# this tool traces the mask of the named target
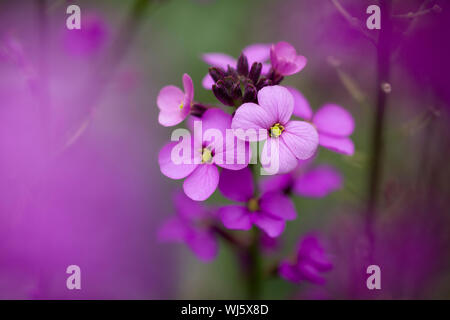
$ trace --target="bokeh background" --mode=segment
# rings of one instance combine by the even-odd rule
[[[201,61],[201,53],[224,52],[237,57],[245,46],[254,43],[291,42],[308,60],[307,68],[283,82],[300,89],[315,110],[325,102],[334,102],[347,108],[355,118],[355,156],[346,157],[321,149],[316,162],[335,165],[344,175],[344,188],[323,199],[294,198],[299,218],[290,223],[274,249],[264,252],[267,266],[292,253],[299,237],[313,231],[319,234],[335,265],[323,287],[306,283],[294,285],[274,276],[264,282],[263,298],[275,299],[317,298],[332,299],[383,298],[391,299],[432,298],[450,298],[450,202],[450,168],[449,95],[448,85],[450,46],[448,39],[450,10],[448,1],[393,1],[394,27],[391,77],[384,131],[384,150],[379,205],[375,220],[376,246],[374,260],[382,269],[382,291],[369,291],[366,287],[366,249],[365,224],[372,126],[377,93],[376,47],[343,17],[332,1],[280,0],[185,0],[11,1],[1,0],[0,9],[0,299],[123,299],[246,298],[246,290],[236,257],[225,243],[221,243],[219,256],[209,265],[198,261],[186,247],[157,242],[157,230],[165,219],[173,214],[172,194],[181,186],[160,174],[157,158],[158,151],[169,139],[172,130],[158,126],[156,96],[161,87],[170,84],[180,86],[182,73],[189,73],[194,81],[196,101],[215,103],[214,95],[201,87],[201,80],[207,71],[207,65]],[[340,0],[340,4],[353,16],[365,22],[367,5],[378,4],[376,0]],[[68,31],[65,22],[67,5],[79,4],[82,14],[82,32]],[[66,266],[78,264],[82,271],[82,291],[66,289]],[[423,5],[427,12],[416,17],[404,17],[409,12],[417,12]],[[224,201],[218,193],[207,202],[213,206]]]

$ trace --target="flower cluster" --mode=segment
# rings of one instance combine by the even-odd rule
[[[275,44],[256,44],[246,47],[237,59],[222,53],[208,53],[203,55],[203,60],[211,67],[202,82],[204,88],[211,91],[220,103],[216,106],[203,104],[194,100],[194,84],[188,73],[182,76],[183,89],[170,85],[161,89],[157,98],[160,124],[167,127],[178,125],[188,118],[185,129],[177,128],[172,134],[172,140],[160,150],[159,159],[161,173],[174,180],[184,179],[182,192],[178,192],[175,202],[177,215],[169,220],[160,230],[159,237],[161,241],[176,241],[186,243],[201,260],[208,261],[214,258],[218,251],[217,236],[227,234],[228,230],[249,230],[255,227],[262,230],[265,237],[271,239],[279,237],[284,231],[287,221],[294,220],[297,215],[292,197],[297,196],[320,198],[341,188],[343,178],[335,168],[324,164],[313,164],[319,145],[341,154],[350,155],[354,154],[354,146],[350,136],[354,129],[354,122],[350,113],[336,104],[325,104],[314,113],[304,96],[296,88],[281,86],[284,77],[296,74],[304,68],[307,62],[289,43],[281,42]],[[320,284],[321,278],[315,273],[331,269],[331,264],[324,260],[317,243],[310,239],[304,241],[299,251],[299,262],[295,265],[284,262],[279,266],[280,275],[291,281],[307,280]],[[207,208],[199,202],[208,199],[217,189],[233,203],[215,208]],[[264,179],[258,179],[260,174],[269,176]]]

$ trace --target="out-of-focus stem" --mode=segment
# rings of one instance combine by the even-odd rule
[[[391,0],[381,0],[380,3],[382,22],[377,50],[377,98],[374,113],[374,117],[372,129],[372,139],[370,155],[369,177],[368,184],[368,195],[366,223],[366,229],[369,240],[369,255],[372,260],[373,256],[375,238],[374,229],[374,221],[376,213],[382,169],[383,153],[384,149],[383,142],[383,134],[385,118],[385,113],[387,100],[387,96],[390,91],[389,77],[390,69],[390,59],[391,45],[390,40],[392,27],[390,18],[391,16]]]

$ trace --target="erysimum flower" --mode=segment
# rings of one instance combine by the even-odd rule
[[[292,75],[302,70],[305,66],[307,62],[306,57],[297,54],[296,50],[293,46],[286,42],[279,42],[276,44],[272,45],[270,52],[270,56],[272,67],[276,72],[283,76],[287,76]]]
[[[183,152],[189,151],[190,155],[187,159],[186,163],[177,163],[173,158],[174,149],[180,142],[172,142],[163,147],[159,154],[159,164],[162,173],[168,177],[174,179],[179,179],[186,178],[183,185],[183,189],[187,196],[196,201],[203,201],[210,197],[217,187],[219,182],[219,173],[218,166],[232,170],[239,170],[247,166],[251,155],[250,149],[248,143],[244,144],[242,149],[237,143],[228,144],[229,140],[225,140],[227,129],[231,129],[231,116],[219,109],[208,109],[203,115],[201,119],[202,131],[197,133],[194,128],[194,136],[189,138],[187,146],[190,150],[182,149]],[[208,129],[216,129],[223,140],[207,136]],[[232,157],[232,161],[226,160]]]
[[[183,82],[184,92],[178,87],[171,85],[163,87],[160,91],[157,98],[157,104],[160,111],[158,120],[161,125],[166,126],[175,126],[184,120],[189,114],[194,94],[194,89],[192,79],[188,74],[183,74]]]
[[[315,166],[311,166],[303,161],[299,161],[298,167],[294,170],[286,174],[270,176],[261,182],[262,191],[269,192],[269,191],[282,190],[288,194],[292,192],[296,195],[313,198],[321,198],[326,196],[332,192],[339,190],[342,186],[342,176],[333,166],[323,164]]]
[[[258,62],[262,63],[262,72],[263,74],[267,73],[270,69],[270,64],[264,63],[269,59],[270,53],[270,45],[266,44],[253,44],[243,49],[243,53],[246,57],[248,61],[248,66],[251,67],[254,62]],[[203,60],[211,66],[221,68],[227,70],[228,66],[235,67],[237,66],[237,60],[229,55],[222,53],[207,53],[202,56]],[[205,89],[211,90],[212,86],[215,82],[208,73],[202,80],[202,84]]]
[[[294,169],[298,163],[298,159],[305,160],[313,156],[317,148],[319,139],[316,129],[309,123],[302,121],[290,121],[291,116],[294,108],[294,100],[292,94],[285,88],[281,86],[269,86],[261,89],[258,93],[258,104],[252,103],[245,103],[238,108],[232,122],[232,127],[235,131],[237,136],[242,139],[255,140],[262,140],[267,139],[266,143],[263,148],[262,155],[272,154],[270,162],[278,161],[278,167],[268,172],[273,173],[285,173]],[[267,134],[258,134],[252,137],[246,134],[251,131],[259,133],[266,132]]]
[[[238,171],[222,170],[219,188],[223,195],[229,199],[235,201],[240,202],[243,204],[225,206],[220,208],[218,212],[220,218],[225,226],[230,229],[241,230],[249,230],[254,224],[261,229],[270,237],[277,237],[283,232],[286,220],[292,220],[296,218],[296,214],[295,209],[290,199],[285,195],[280,192],[268,192],[259,197],[255,197],[251,171],[248,167]]]
[[[315,126],[319,134],[319,144],[324,147],[333,151],[347,155],[354,155],[354,142],[348,137],[353,133],[355,125],[354,120],[351,114],[341,106],[334,104],[326,104],[320,107],[314,115],[308,102],[300,92],[294,88],[288,86],[288,89],[294,97],[294,109],[293,114],[299,117],[312,122]]]
[[[213,232],[209,227],[208,220],[212,220],[211,212],[199,203],[190,199],[181,192],[175,194],[174,201],[176,211],[176,215],[165,222],[158,232],[158,237],[159,241],[168,242],[176,242],[185,243],[193,252],[198,258],[204,261],[210,261],[216,257],[218,250],[218,242]]]
[[[325,283],[325,279],[321,273],[329,271],[334,267],[325,252],[316,235],[309,235],[304,237],[299,244],[297,253],[296,262],[292,263],[288,261],[281,262],[279,269],[280,276],[291,282],[298,283],[305,280],[317,284],[322,285]]]

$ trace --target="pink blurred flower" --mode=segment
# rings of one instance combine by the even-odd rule
[[[254,225],[258,226],[270,237],[278,237],[284,230],[286,220],[294,220],[296,216],[294,205],[288,197],[280,192],[268,192],[257,198],[254,194],[254,186],[251,172],[249,167],[238,171],[222,170],[219,184],[219,188],[223,195],[229,199],[242,204],[224,206],[219,209],[218,214],[225,227],[237,230],[249,230]]]
[[[269,59],[270,53],[270,45],[266,44],[254,44],[250,45],[243,49],[243,53],[247,58],[249,67],[255,62],[262,62],[262,74],[267,73],[270,69],[270,64],[264,63]],[[202,58],[207,63],[211,66],[221,68],[227,70],[228,66],[235,67],[237,64],[237,60],[229,55],[222,53],[205,53]],[[208,73],[203,79],[202,82],[203,87],[208,90],[211,90],[212,86],[215,82]]]
[[[189,114],[194,95],[194,88],[192,79],[188,74],[184,74],[182,79],[183,83],[184,92],[178,87],[171,85],[163,87],[160,91],[157,98],[157,104],[160,111],[158,120],[161,125],[166,126],[175,126],[184,120]]]
[[[333,268],[333,266],[321,244],[317,236],[311,234],[304,237],[299,244],[295,264],[288,261],[281,261],[279,268],[279,272],[280,276],[288,281],[295,283],[306,281],[321,285],[325,284],[325,279],[321,273],[329,271]]]
[[[211,141],[202,134],[197,133],[194,129],[194,136],[191,140],[191,160],[188,164],[183,163],[175,164],[172,158],[172,150],[179,142],[172,142],[163,147],[159,154],[159,164],[162,173],[168,177],[174,179],[181,179],[186,178],[183,185],[183,188],[187,196],[194,200],[199,201],[205,200],[211,196],[217,188],[219,181],[219,173],[218,166],[232,170],[239,170],[247,166],[251,155],[248,143],[246,143],[243,157],[244,163],[239,163],[236,159],[241,157],[236,143],[231,147],[222,141],[223,145],[219,145],[221,141]],[[226,137],[226,130],[231,128],[231,116],[219,109],[208,109],[202,116],[201,121],[203,132],[205,132],[209,129],[216,129],[220,131],[223,137]],[[224,161],[230,151],[234,155],[234,160],[231,164]],[[192,146],[200,146],[198,150]]]
[[[299,72],[306,66],[307,60],[305,56],[298,55],[294,47],[290,44],[286,42],[279,42],[276,44],[272,45],[270,52],[270,56],[272,67],[275,71],[283,76],[287,76],[292,75]]]
[[[339,190],[342,186],[342,176],[337,169],[329,165],[319,165],[311,167],[307,164],[300,161],[298,167],[290,173],[279,175],[270,176],[261,182],[261,189],[265,192],[278,190],[282,190],[287,193],[292,192],[297,195],[305,197],[316,198],[322,198],[335,191]]]
[[[180,191],[174,198],[174,202],[176,209],[176,216],[169,219],[166,222],[160,229],[158,233],[158,240],[164,242],[174,242],[185,243],[199,259],[206,262],[212,260],[217,256],[218,250],[218,242],[212,231],[208,226],[208,219],[212,218],[208,209],[197,202],[190,199]]]
[[[316,130],[311,124],[301,121],[290,121],[291,116],[294,108],[294,99],[288,90],[281,86],[269,86],[261,89],[258,93],[258,104],[252,103],[245,103],[238,108],[233,119],[232,124],[233,129],[253,130],[258,133],[260,129],[269,131],[269,137],[259,135],[256,139],[260,141],[267,138],[262,154],[268,155],[267,149],[274,145],[276,146],[275,154],[277,154],[279,159],[279,165],[276,173],[286,173],[294,169],[298,163],[298,159],[305,160],[313,156],[317,148],[319,140],[318,134]],[[271,141],[274,139],[278,139],[278,141]]]
[[[347,155],[354,155],[354,142],[348,137],[353,133],[355,125],[354,120],[351,114],[341,106],[335,104],[329,103],[322,106],[313,114],[312,110],[308,102],[302,94],[297,89],[288,86],[287,88],[294,98],[294,107],[293,114],[299,117],[312,122],[316,128],[319,134],[319,144],[324,147],[333,151]]]

